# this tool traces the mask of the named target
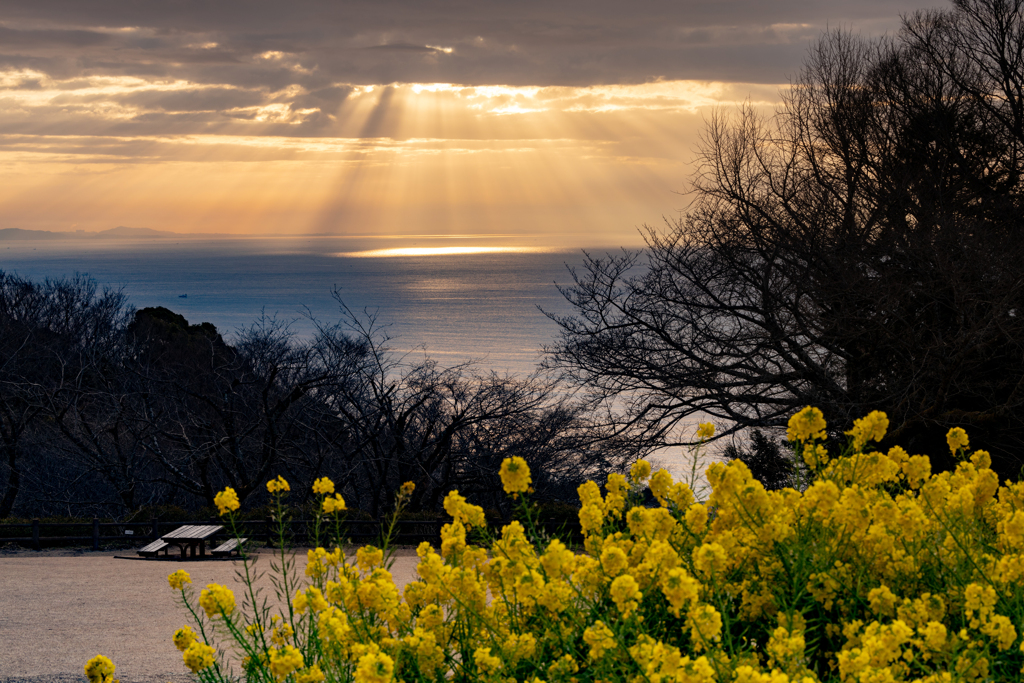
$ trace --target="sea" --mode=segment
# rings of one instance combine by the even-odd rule
[[[344,319],[342,303],[365,324],[372,319],[381,333],[389,336],[388,346],[415,361],[427,356],[443,364],[474,362],[479,369],[519,374],[531,373],[543,357],[543,347],[555,342],[560,328],[546,314],[565,315],[572,311],[557,287],[573,282],[568,267],[582,264],[583,248],[504,244],[495,240],[453,240],[308,237],[304,238],[156,239],[110,240],[82,238],[62,240],[5,240],[0,243],[0,269],[34,280],[86,274],[101,288],[120,289],[135,308],[162,306],[184,316],[191,323],[212,322],[227,339],[265,316],[287,325],[298,338],[313,334],[318,324],[331,324]]]

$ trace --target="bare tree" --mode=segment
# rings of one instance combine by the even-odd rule
[[[287,326],[265,316],[239,334],[232,345],[227,345],[211,324],[191,325],[182,317],[164,309],[144,309],[138,313],[130,334],[136,347],[135,372],[139,386],[136,417],[142,431],[142,443],[163,472],[162,481],[212,505],[215,493],[226,485],[235,489],[241,501],[261,491],[266,480],[279,473],[287,473],[308,440],[306,432],[310,393],[334,381],[332,371],[311,367],[308,346],[295,342]]]
[[[376,517],[392,503],[394,491],[405,480],[417,483],[413,507],[437,510],[444,495],[454,487],[497,506],[504,497],[496,474],[502,458],[519,455],[528,459],[539,480],[538,494],[552,493],[554,484],[600,468],[621,469],[626,458],[625,452],[595,446],[579,406],[572,405],[553,382],[540,376],[514,377],[491,372],[480,372],[470,363],[445,368],[426,358],[415,362],[390,350],[388,337],[373,315],[357,315],[342,304],[344,319],[339,325],[321,327],[313,347],[321,365],[348,369],[336,375],[340,383],[319,389],[316,398],[325,411],[338,419],[332,430],[346,440],[334,465],[343,469],[340,480],[355,503]],[[356,356],[351,351],[354,347],[362,352]]]
[[[33,283],[13,275],[0,272],[0,432],[7,475],[6,487],[0,503],[0,518],[11,513],[21,486],[21,464],[24,437],[44,419],[60,423],[67,410],[66,399],[72,391],[89,391],[86,387],[96,388],[111,365],[116,363],[118,337],[130,312],[124,294],[110,289],[98,294],[96,284],[84,276]],[[121,480],[119,473],[106,467],[107,463],[95,463],[94,472],[105,478],[129,501],[132,483]]]
[[[1003,474],[1017,474],[1024,396],[1024,241],[1020,240],[1020,142],[993,109],[1000,96],[989,89],[987,102],[975,94],[990,87],[936,60],[919,36],[928,20],[958,29],[955,17],[979,3],[960,3],[952,14],[916,15],[896,39],[869,44],[843,32],[831,32],[817,44],[774,117],[764,117],[745,106],[735,118],[716,114],[705,129],[692,204],[685,218],[661,230],[647,229],[648,250],[589,260],[564,292],[577,314],[556,318],[564,332],[548,362],[607,405],[617,404],[619,429],[638,429],[658,444],[687,442],[678,426],[703,413],[726,425],[723,436],[741,429],[779,427],[801,405],[819,405],[837,430],[871,409],[886,409],[893,423],[892,438],[912,447],[942,453],[930,439],[954,425],[966,426],[992,451]],[[975,56],[989,47],[966,40],[950,44]]]

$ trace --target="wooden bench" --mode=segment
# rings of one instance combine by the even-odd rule
[[[170,544],[162,540],[157,540],[140,549],[137,551],[140,556],[147,557],[157,557],[161,551],[167,557]]]
[[[225,542],[211,550],[211,554],[216,557],[227,557],[234,553],[240,553],[242,546],[249,540],[246,538],[234,538]]]

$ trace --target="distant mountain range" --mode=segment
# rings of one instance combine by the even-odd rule
[[[87,231],[59,232],[13,228],[0,229],[0,241],[11,240],[57,240],[80,239],[110,239],[191,238],[211,238],[237,237],[240,235],[180,233],[143,228],[138,228],[119,226],[111,229],[100,231]]]

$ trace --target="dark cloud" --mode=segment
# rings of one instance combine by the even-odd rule
[[[395,51],[402,52],[406,52],[410,51],[424,53],[428,53],[445,52],[439,48],[421,45],[416,45],[405,43],[398,43],[394,44],[390,44],[374,45],[363,49],[372,50]]]
[[[22,48],[38,49],[45,48],[70,49],[109,44],[110,36],[99,32],[84,30],[17,30],[0,26],[0,44],[9,49],[13,48],[17,49]]]
[[[615,0],[558,2],[519,0],[421,2],[417,0],[315,0],[241,0],[157,2],[118,0],[16,0],[4,3],[0,41],[7,63],[20,61],[25,68],[42,60],[68,60],[84,72],[153,76],[157,63],[175,77],[198,82],[275,87],[282,75],[265,53],[283,53],[293,82],[312,88],[338,83],[367,84],[432,81],[470,84],[575,85],[643,82],[651,78],[782,82],[797,69],[808,43],[830,23],[873,34],[897,27],[900,13],[931,4],[928,0],[862,1],[821,0],[667,1],[628,3]]]
[[[118,99],[122,104],[142,107],[146,109],[167,112],[191,112],[216,111],[258,106],[265,102],[266,97],[259,92],[232,88],[209,88],[200,90],[193,89],[173,91],[147,91],[127,94]]]
[[[467,86],[587,87],[642,84],[654,81],[715,81],[744,84],[746,90],[787,81],[799,68],[809,45],[828,26],[842,25],[871,36],[899,27],[899,15],[929,0],[843,2],[839,0],[649,1],[593,0],[552,3],[548,0],[445,0],[427,3],[416,0],[241,0],[150,2],[123,0],[7,0],[0,12],[0,135],[125,135],[226,134],[298,137],[380,137],[455,134],[468,137],[525,135],[492,119],[480,129],[479,104],[458,103],[465,116],[452,126],[453,109],[421,119],[436,124],[430,129],[400,117],[402,84],[452,83]],[[489,96],[487,110],[499,117],[539,105]]]

